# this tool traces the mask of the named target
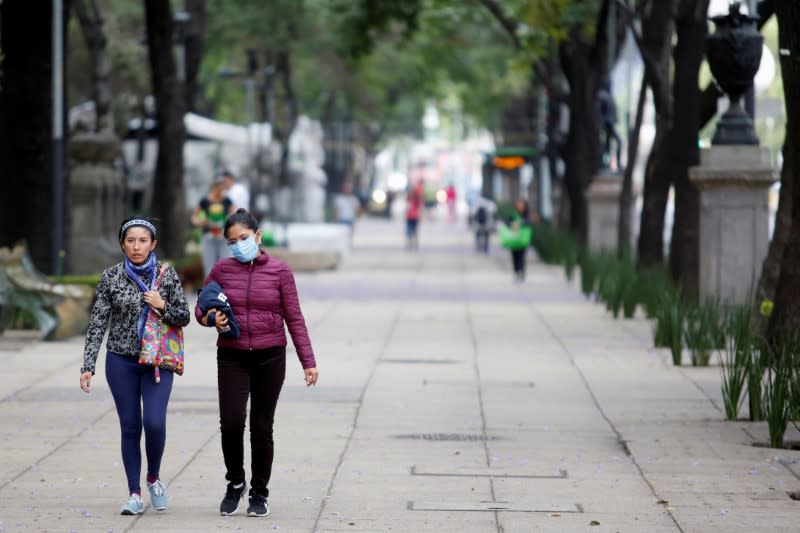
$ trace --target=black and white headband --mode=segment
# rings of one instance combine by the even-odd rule
[[[127,229],[134,226],[141,226],[149,229],[155,239],[156,233],[156,229],[154,225],[148,221],[143,219],[134,219],[125,223],[122,227],[120,231],[120,239],[124,235]]]

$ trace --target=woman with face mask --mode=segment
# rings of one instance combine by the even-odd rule
[[[220,506],[220,513],[225,516],[236,514],[247,489],[245,477],[243,444],[247,402],[250,398],[251,476],[247,516],[265,516],[269,515],[268,488],[274,455],[273,426],[275,409],[285,376],[286,366],[286,337],[283,323],[287,325],[303,369],[305,385],[312,386],[317,383],[318,375],[313,351],[299,302],[293,273],[286,264],[260,250],[262,232],[253,216],[243,208],[227,218],[223,231],[233,257],[218,261],[206,280],[205,286],[214,281],[221,286],[239,326],[239,338],[220,335],[217,342],[218,385],[222,447],[226,471],[227,489]],[[215,313],[214,325],[221,333],[228,325],[227,316],[213,307],[203,311],[199,305],[195,308],[196,319],[205,326],[209,326],[209,314]]]
[[[186,326],[191,319],[180,279],[174,268],[158,261],[154,252],[157,243],[155,226],[148,220],[136,217],[123,221],[119,231],[119,242],[125,254],[125,260],[103,271],[96,292],[96,298],[86,336],[83,365],[81,369],[80,384],[82,391],[89,393],[98,353],[107,327],[110,323],[105,362],[105,374],[119,417],[121,432],[121,450],[130,496],[121,509],[122,515],[140,515],[144,510],[140,484],[142,456],[140,447],[141,435],[144,430],[147,465],[147,486],[152,507],[158,510],[166,510],[168,502],[165,486],[158,476],[166,439],[166,414],[174,376],[171,370],[160,369],[160,380],[155,379],[155,367],[139,364],[139,359],[146,316],[151,308],[166,322],[176,326]],[[155,290],[154,283],[160,274],[160,280]]]

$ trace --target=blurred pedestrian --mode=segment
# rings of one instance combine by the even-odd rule
[[[208,194],[196,206],[191,216],[191,224],[203,230],[202,243],[202,257],[204,277],[207,277],[216,262],[221,259],[230,257],[229,249],[223,234],[223,228],[227,217],[234,211],[233,204],[226,194],[226,187],[225,178],[218,176],[214,181]]]
[[[496,212],[496,204],[490,199],[480,196],[474,204],[471,220],[475,234],[476,250],[485,254],[489,253],[490,234],[494,231]]]
[[[262,232],[255,218],[243,208],[227,218],[223,232],[233,256],[217,262],[206,281],[206,286],[215,281],[225,292],[226,300],[239,325],[239,337],[220,335],[217,341],[217,370],[222,450],[226,469],[227,488],[219,511],[223,516],[235,515],[246,492],[243,443],[248,400],[250,400],[251,484],[247,516],[267,516],[270,512],[267,498],[274,454],[273,426],[275,410],[286,372],[286,339],[284,324],[288,327],[302,367],[306,386],[316,385],[318,378],[315,358],[300,304],[292,271],[286,264],[260,250]],[[221,333],[229,326],[228,313],[212,307],[203,311],[199,301],[194,314],[202,325],[209,326],[209,315],[214,314],[214,325]]]
[[[141,435],[144,430],[147,464],[147,486],[153,508],[163,510],[167,508],[168,500],[165,486],[160,479],[160,466],[166,442],[166,414],[174,376],[171,370],[159,368],[159,380],[155,378],[155,367],[139,363],[145,319],[151,308],[171,325],[183,327],[189,323],[189,310],[180,279],[174,268],[157,260],[154,250],[157,243],[155,226],[146,219],[134,218],[123,221],[119,231],[119,242],[125,255],[125,260],[103,271],[96,292],[96,298],[86,336],[80,383],[82,391],[89,393],[98,354],[106,329],[110,323],[105,364],[106,378],[113,397],[120,423],[122,459],[128,485],[129,499],[121,508],[122,515],[139,515],[145,510],[141,494]],[[158,276],[158,290],[152,289]]]
[[[406,248],[410,250],[418,250],[419,246],[418,237],[418,227],[424,202],[424,187],[421,179],[410,190],[407,195],[406,222]]]
[[[451,182],[446,189],[446,202],[448,210],[448,218],[451,223],[455,222],[456,212],[456,195],[457,195],[455,186]]]
[[[225,185],[226,195],[230,200],[234,209],[242,208],[246,210],[250,210],[250,194],[248,188],[243,184],[235,179],[234,175],[229,171],[226,170],[221,173]]]
[[[527,251],[530,243],[530,233],[531,227],[527,200],[522,199],[518,199],[515,204],[515,211],[507,221],[509,229],[517,236],[518,240],[509,246],[511,252],[513,268],[516,281],[521,282],[525,280],[526,262]]]
[[[354,225],[359,209],[360,204],[358,199],[353,193],[353,186],[349,183],[345,183],[342,187],[340,194],[337,194],[334,199],[334,213],[336,222],[344,225],[348,227],[351,244],[354,230]]]

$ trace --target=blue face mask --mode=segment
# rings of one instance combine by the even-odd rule
[[[247,263],[255,259],[259,250],[253,235],[247,239],[238,241],[229,246],[232,253],[235,259],[242,263]]]

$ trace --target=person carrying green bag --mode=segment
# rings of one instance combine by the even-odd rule
[[[525,280],[526,253],[532,237],[532,229],[529,218],[527,201],[523,199],[518,199],[515,205],[515,211],[504,226],[499,227],[498,235],[501,245],[511,251],[512,261],[516,281],[521,282]]]

